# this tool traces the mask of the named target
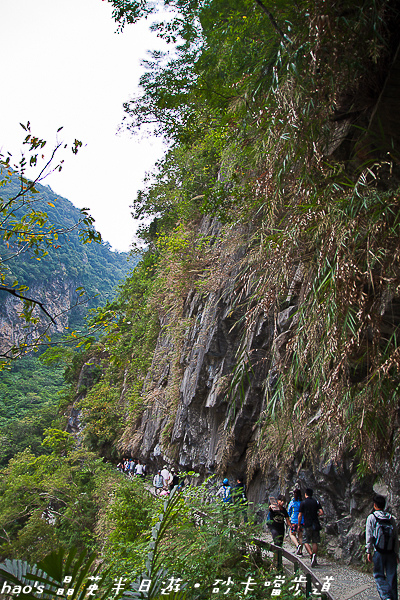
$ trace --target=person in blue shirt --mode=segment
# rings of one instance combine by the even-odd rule
[[[232,503],[232,489],[227,478],[225,478],[222,483],[221,487],[219,489],[216,494],[216,496],[220,496],[224,503]]]
[[[289,504],[288,508],[288,512],[290,519],[290,538],[297,548],[296,554],[302,557],[303,542],[302,544],[303,533],[302,526],[304,523],[304,517],[300,526],[298,523],[298,517],[300,506],[302,499],[301,490],[296,488],[294,491],[293,498]]]

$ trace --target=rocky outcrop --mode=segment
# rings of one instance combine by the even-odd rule
[[[363,552],[363,529],[366,516],[370,510],[375,476],[359,478],[358,463],[354,456],[348,453],[338,462],[326,458],[322,440],[316,441],[313,457],[303,452],[302,431],[293,417],[291,436],[295,438],[283,463],[278,446],[285,442],[278,435],[267,452],[260,441],[265,435],[266,422],[264,414],[278,375],[276,365],[290,339],[298,320],[298,306],[304,292],[305,281],[302,265],[293,265],[287,295],[278,310],[258,311],[250,326],[238,327],[244,317],[243,298],[251,295],[253,289],[238,289],[237,276],[246,249],[245,243],[229,256],[219,249],[220,262],[218,268],[224,275],[213,289],[205,291],[191,289],[184,300],[179,317],[172,313],[161,315],[161,331],[143,392],[148,406],[141,419],[125,432],[120,448],[122,453],[142,458],[154,469],[165,462],[185,471],[194,470],[200,473],[202,479],[210,475],[227,476],[233,481],[239,473],[246,473],[249,499],[258,505],[267,502],[268,496],[286,492],[288,500],[295,482],[303,488],[312,487],[324,507],[328,550],[338,558],[349,560],[359,559]],[[388,472],[380,481],[395,506],[399,503]],[[215,222],[205,218],[201,227],[209,231],[215,230]],[[321,415],[317,410],[307,423],[310,430]]]
[[[31,285],[30,289],[26,292],[26,296],[41,303],[54,320],[53,323],[37,305],[34,309],[33,316],[38,318],[38,324],[27,327],[24,319],[21,315],[23,308],[23,301],[5,292],[0,292],[0,354],[8,356],[12,346],[16,346],[22,342],[29,344],[40,335],[55,333],[64,333],[72,314],[76,317],[75,311],[82,312],[80,307],[73,308],[77,301],[76,282],[66,277],[58,277],[46,282],[39,281]]]

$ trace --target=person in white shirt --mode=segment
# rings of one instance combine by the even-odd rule
[[[161,474],[163,478],[165,488],[168,489],[168,485],[170,476],[170,474],[168,470],[167,465],[164,465],[163,469],[161,470]]]

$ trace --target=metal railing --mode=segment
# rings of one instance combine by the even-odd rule
[[[301,569],[305,574],[306,599],[310,597],[313,590],[312,586],[314,585],[320,591],[318,595],[322,600],[335,600],[329,591],[322,591],[323,585],[315,574],[299,557],[294,555],[281,547],[274,544],[258,538],[253,539],[253,543],[262,549],[268,551],[272,551],[277,557],[277,570],[283,570],[283,557],[293,564],[293,571],[294,575],[298,574]]]
[[[260,547],[261,550],[270,551],[277,555],[277,570],[283,570],[283,557],[293,564],[293,571],[294,575],[298,574],[301,569],[305,574],[305,582],[304,580],[306,598],[309,598],[313,593],[313,583],[317,589],[322,590],[317,596],[323,600],[336,600],[329,591],[322,591],[323,585],[313,571],[296,555],[294,555],[281,547],[274,544],[258,538],[253,538],[252,542],[249,545],[253,544]],[[192,515],[196,526],[201,526],[204,519],[208,519],[208,515],[198,509],[192,510]],[[155,492],[151,491],[155,496]]]

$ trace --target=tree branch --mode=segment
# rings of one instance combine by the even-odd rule
[[[261,0],[254,0],[256,3],[263,11],[268,17],[272,25],[277,32],[285,43],[287,42],[287,37],[279,26],[271,12],[266,7]]]
[[[0,285],[0,291],[5,291],[10,294],[23,300],[31,302],[39,306],[44,313],[48,316],[54,325],[56,325],[56,323],[53,317],[52,317],[44,306],[42,302],[27,297],[18,293],[15,289]]]

